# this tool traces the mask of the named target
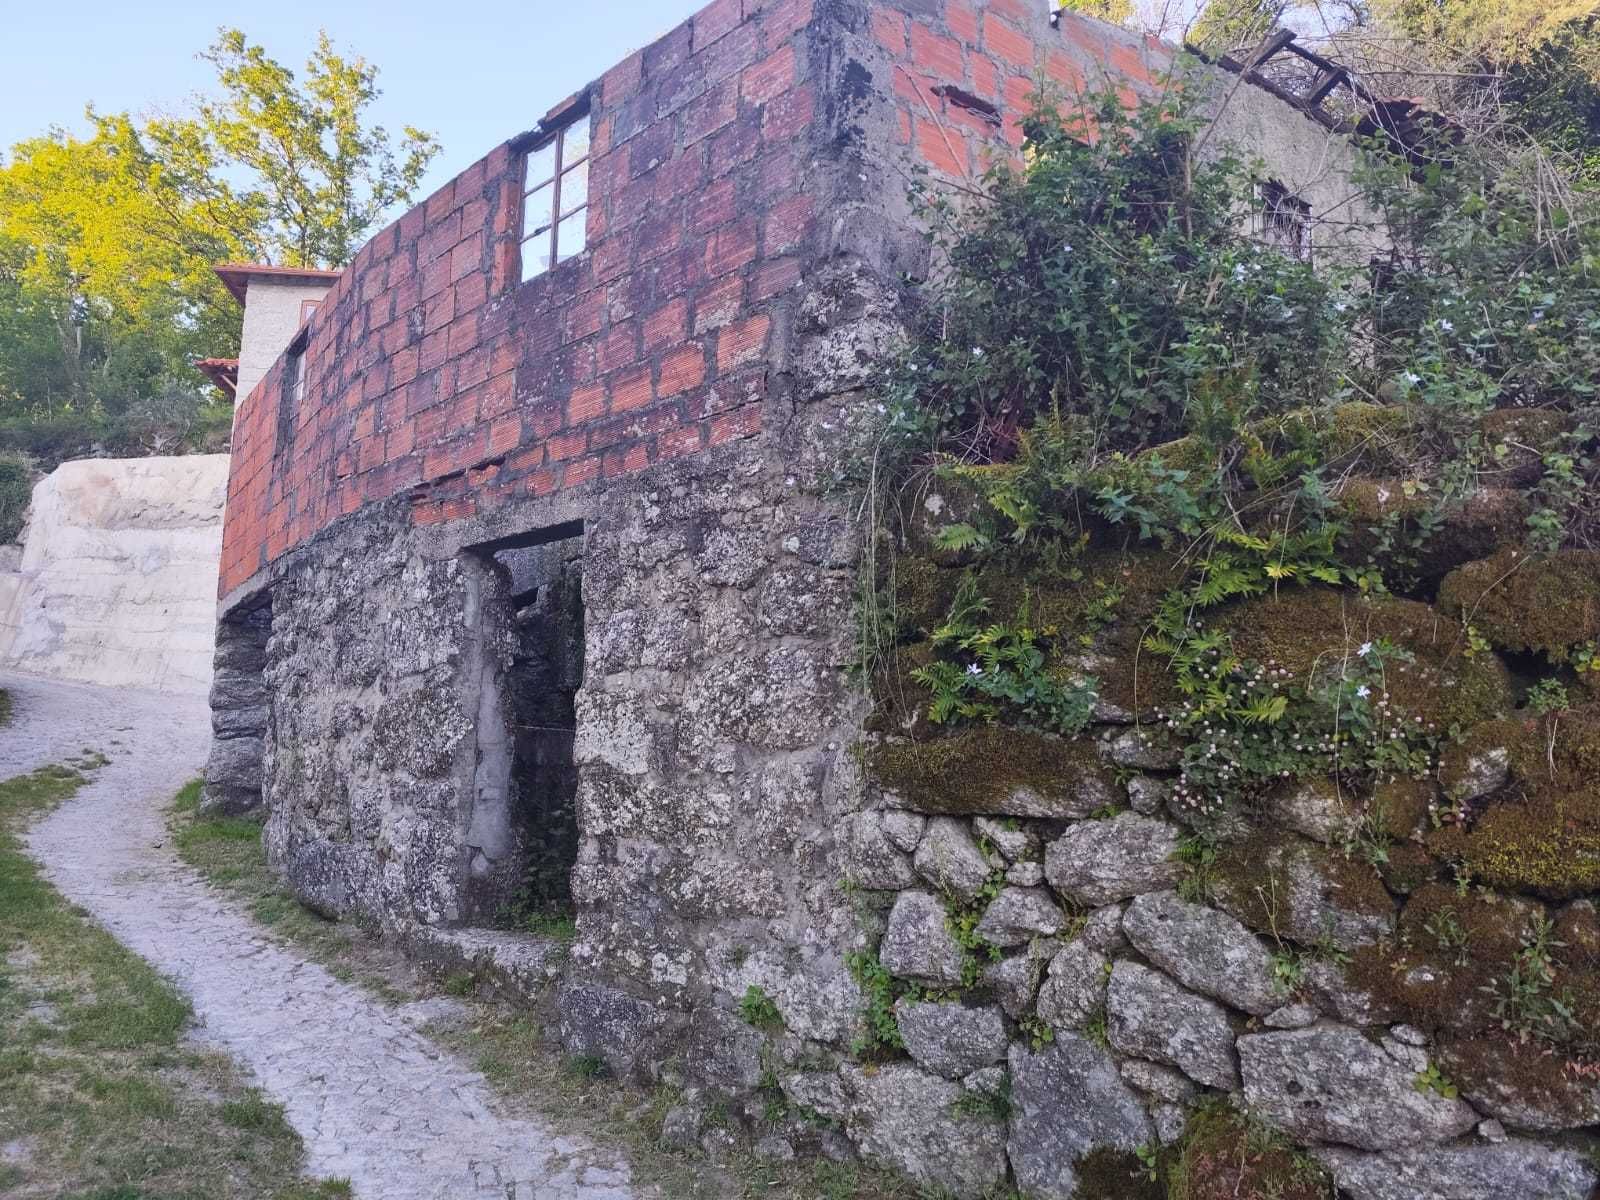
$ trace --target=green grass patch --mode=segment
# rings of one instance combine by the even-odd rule
[[[26,826],[75,793],[106,760],[90,749],[67,765],[47,767],[0,783],[0,1129],[17,1150],[0,1172],[0,1194],[88,1200],[199,1200],[203,1197],[261,1197],[273,1200],[329,1200],[350,1194],[347,1181],[309,1183],[300,1176],[304,1149],[278,1109],[247,1087],[227,1058],[190,1049],[183,1037],[193,1014],[187,1001],[168,981],[67,902],[23,851],[20,835]]]

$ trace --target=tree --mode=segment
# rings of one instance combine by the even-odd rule
[[[1129,22],[1134,16],[1135,12],[1132,0],[1062,0],[1061,9],[1076,12],[1110,22],[1120,24]]]
[[[204,57],[217,67],[219,92],[197,100],[191,112],[143,119],[88,111],[93,133],[80,139],[58,129],[19,144],[0,168],[0,442],[54,457],[98,440],[130,448],[164,445],[170,429],[194,426],[179,409],[199,407],[204,383],[191,365],[195,358],[236,354],[240,315],[211,268],[219,261],[246,259],[309,266],[343,266],[389,209],[408,200],[438,148],[432,136],[407,126],[397,146],[367,115],[377,95],[377,69],[358,57],[346,58],[322,34],[300,80],[235,29],[224,29]]]
[[[1209,0],[1199,14],[1189,32],[1189,41],[1212,54],[1253,49],[1280,24],[1292,4],[1292,0]]]
[[[304,84],[236,29],[225,29],[204,57],[215,65],[224,93],[199,105],[198,124],[205,141],[194,146],[173,138],[168,148],[211,153],[253,174],[256,185],[245,199],[259,207],[260,228],[286,264],[302,266],[339,266],[347,262],[385,211],[410,196],[439,148],[432,135],[406,125],[396,152],[384,127],[365,123],[364,113],[377,97],[377,69],[360,57],[347,58],[337,53],[325,32],[306,64]]]

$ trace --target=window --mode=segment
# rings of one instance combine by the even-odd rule
[[[321,301],[316,299],[302,299],[300,307],[300,324],[303,326],[319,308]]]
[[[275,454],[282,453],[287,449],[292,439],[297,416],[301,409],[306,385],[306,369],[304,358],[307,342],[306,330],[302,324],[300,332],[285,351],[282,381],[282,388],[277,415],[277,434]]]
[[[521,254],[523,282],[533,278],[584,251],[586,240],[586,225],[589,196],[588,173],[590,143],[586,113],[573,122],[559,128],[529,149],[525,159]]]
[[[1259,185],[1260,207],[1260,234],[1263,241],[1299,260],[1309,262],[1312,256],[1311,221],[1311,206],[1292,194],[1281,184],[1275,181],[1265,181]]]

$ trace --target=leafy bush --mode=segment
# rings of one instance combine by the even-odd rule
[[[31,474],[27,461],[19,456],[0,454],[0,544],[15,542],[20,533],[31,498]]]

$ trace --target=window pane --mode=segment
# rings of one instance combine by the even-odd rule
[[[589,121],[587,115],[563,131],[562,166],[575,163],[589,155],[590,144]]]
[[[522,230],[525,237],[542,228],[548,228],[554,221],[554,185],[551,181],[524,197]]]
[[[526,159],[524,190],[530,190],[539,184],[552,178],[555,170],[556,142],[552,141],[540,149],[529,152]]]
[[[586,243],[586,228],[587,210],[581,210],[564,218],[557,229],[558,261],[565,261],[584,251]]]
[[[550,267],[550,236],[548,232],[529,239],[521,243],[521,280],[526,281],[545,273]]]
[[[588,204],[588,164],[586,162],[562,174],[560,202],[563,217]]]

